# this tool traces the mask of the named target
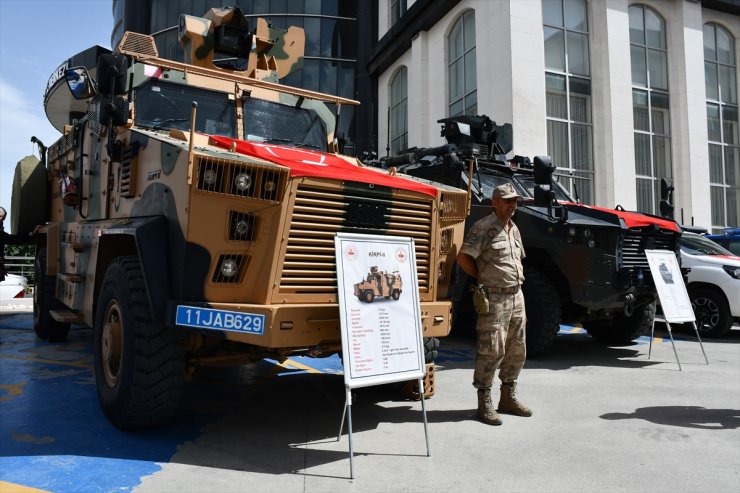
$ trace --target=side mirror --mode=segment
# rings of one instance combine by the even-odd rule
[[[534,183],[535,181],[534,194],[535,204],[539,206],[551,206],[555,201],[555,194],[552,185],[552,176],[556,167],[552,163],[550,156],[535,156],[534,161]]]
[[[556,168],[552,163],[550,156],[535,156],[534,161],[534,180],[536,184],[550,186],[552,181],[552,176]]]
[[[65,79],[70,91],[74,98],[78,100],[87,99],[94,96],[97,92],[94,82],[92,78],[85,67],[80,66],[69,69],[65,71]]]

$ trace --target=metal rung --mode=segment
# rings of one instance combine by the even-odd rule
[[[84,278],[77,274],[60,273],[56,276],[63,281],[73,283],[80,283],[84,282]]]
[[[52,318],[56,321],[66,323],[83,323],[83,317],[81,313],[77,313],[67,310],[50,310],[49,313]]]

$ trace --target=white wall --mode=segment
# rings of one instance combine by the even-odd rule
[[[408,67],[409,146],[430,146],[444,143],[437,120],[447,116],[447,37],[452,26],[463,12],[470,9],[475,10],[478,105],[478,113],[487,115],[499,124],[510,122],[514,128],[514,153],[531,156],[547,153],[544,46],[540,0],[462,0],[432,28],[412,39],[412,47],[379,79],[379,149],[384,156],[387,139],[387,116],[389,80],[401,64]],[[701,3],[685,0],[640,0],[664,17],[667,27],[672,147],[675,217],[680,221],[682,208],[685,222],[710,226],[709,176],[702,29],[705,22],[716,22],[726,28],[736,37],[736,58],[740,63],[740,17],[700,8]],[[589,28],[591,53],[596,204],[609,207],[619,204],[628,209],[636,208],[633,119],[628,7],[631,0],[589,0]],[[380,24],[387,23],[387,1],[380,0]]]

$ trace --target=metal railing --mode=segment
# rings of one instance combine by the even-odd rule
[[[7,272],[12,274],[21,275],[27,278],[29,286],[33,285],[35,283],[34,274],[34,256],[5,256],[5,268]]]

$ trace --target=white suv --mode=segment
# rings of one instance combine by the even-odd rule
[[[721,337],[731,329],[734,320],[740,324],[740,257],[734,255],[714,242],[700,235],[684,231],[680,241],[682,268],[689,268],[687,289],[697,321],[697,326],[701,334],[712,337]]]

